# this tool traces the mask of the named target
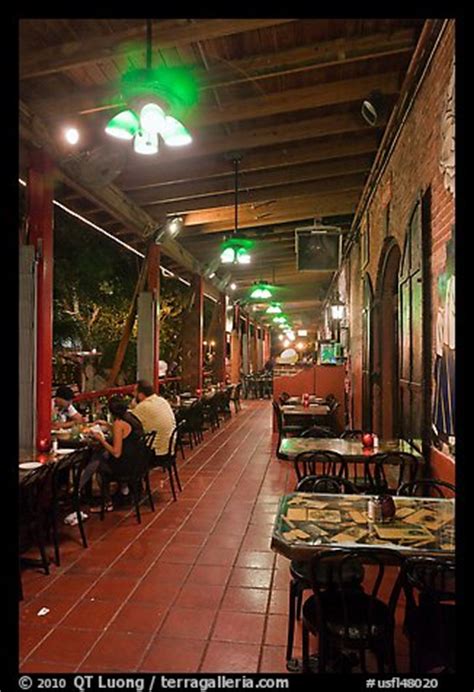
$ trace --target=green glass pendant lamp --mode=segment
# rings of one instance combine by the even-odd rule
[[[223,264],[232,264],[245,265],[250,264],[251,260],[250,251],[255,243],[243,234],[238,234],[238,182],[239,164],[240,160],[237,156],[233,161],[234,165],[234,190],[235,194],[234,211],[234,230],[231,236],[225,239],[220,248],[221,252],[220,259]]]

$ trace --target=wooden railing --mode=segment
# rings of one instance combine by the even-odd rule
[[[101,397],[106,397],[108,398],[115,395],[124,395],[133,393],[136,384],[131,384],[118,387],[113,387],[87,392],[83,392],[75,396],[73,401],[77,403],[87,401],[92,401]],[[159,384],[167,384],[171,382],[177,382],[182,379],[179,377],[167,377],[159,379]]]

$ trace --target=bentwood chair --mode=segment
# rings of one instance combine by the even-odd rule
[[[81,510],[81,477],[84,470],[91,459],[92,450],[88,448],[77,451],[65,456],[54,464],[53,477],[53,514],[52,518],[53,538],[56,565],[60,566],[60,558],[58,528],[61,520],[70,512],[74,513],[84,549],[88,547]],[[67,479],[65,485],[63,479]]]
[[[277,424],[278,433],[277,454],[277,458],[282,459],[287,459],[287,456],[279,452],[280,447],[282,438],[287,437],[293,435],[299,435],[304,429],[304,427],[299,425],[283,425],[283,417],[281,409],[277,402],[273,401],[272,404],[273,410],[276,418]]]
[[[455,560],[449,558],[427,557],[410,557],[405,560],[401,572],[401,581],[405,596],[406,608],[405,613],[404,632],[409,640],[410,673],[419,674],[434,672],[455,672],[455,602],[456,598],[455,583]]]
[[[176,460],[178,443],[178,426],[172,432],[169,440],[168,451],[166,455],[155,455],[153,450],[154,457],[151,461],[153,468],[160,468],[168,473],[172,494],[175,502],[177,499],[174,482],[175,479],[179,490],[182,491],[182,489],[179,477]]]
[[[292,654],[294,637],[295,621],[300,619],[302,599],[304,591],[311,588],[310,563],[306,561],[291,560],[290,565],[289,608],[287,643],[286,657],[288,669],[293,669],[295,665],[292,660]],[[335,476],[322,476],[308,475],[300,480],[295,488],[296,492],[309,492],[335,494],[354,494],[356,491],[353,485],[345,479]],[[350,576],[351,580],[362,577],[362,572],[358,570]],[[320,577],[324,581],[324,574]]]
[[[455,497],[456,490],[454,485],[445,481],[437,479],[423,479],[409,482],[403,484],[398,488],[397,495],[404,496],[451,498]]]
[[[230,400],[233,401],[234,405],[235,413],[238,413],[241,409],[241,403],[240,399],[241,395],[241,390],[242,384],[239,382],[238,384],[232,387],[232,390]]]
[[[299,481],[306,476],[310,475],[321,476],[335,476],[341,478],[348,478],[347,462],[342,455],[334,451],[311,451],[303,452],[297,455],[294,460],[294,467],[297,479]]]
[[[328,439],[333,438],[333,440],[336,436],[333,430],[329,428],[324,426],[313,425],[310,427],[305,429],[301,432],[300,437],[320,438],[324,438]]]
[[[99,471],[99,475],[101,475],[101,501],[100,520],[102,521],[105,515],[106,493],[106,485],[108,481],[117,481],[121,483],[127,483],[130,489],[131,498],[134,506],[137,522],[141,523],[140,505],[144,482],[151,511],[155,511],[150,485],[149,473],[151,456],[156,432],[152,431],[141,436],[141,453],[138,458],[134,460],[134,465],[126,472],[114,473],[112,477],[106,479]]]
[[[53,464],[48,462],[20,477],[19,485],[20,513],[20,536],[24,533],[26,539],[32,537],[40,554],[40,564],[46,574],[49,574],[49,562],[46,550],[46,535],[52,525],[53,515],[53,506],[52,502],[53,494]],[[29,564],[30,560],[22,558],[20,563]],[[20,545],[20,553],[24,551]]]
[[[360,549],[354,550],[334,549],[317,553],[311,562],[310,576],[313,593],[304,603],[302,612],[303,624],[302,649],[303,653],[303,672],[309,672],[309,633],[318,636],[319,648],[319,672],[325,673],[329,663],[335,664],[339,660],[343,666],[351,665],[348,653],[356,654],[362,672],[367,673],[366,652],[371,651],[376,657],[378,672],[384,674],[386,665],[391,673],[396,670],[394,645],[395,608],[399,590],[399,578],[395,583],[387,604],[379,597],[386,573],[385,566],[387,562],[401,564],[401,557],[394,551],[380,548],[372,549]],[[364,588],[365,564],[376,570],[372,586]]]

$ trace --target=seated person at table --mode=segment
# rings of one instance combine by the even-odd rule
[[[57,388],[55,396],[52,400],[52,429],[61,429],[70,428],[80,423],[84,423],[84,418],[77,410],[72,403],[74,396],[73,390],[67,386],[61,385]]]
[[[136,385],[135,390],[135,399],[137,403],[133,409],[133,414],[141,421],[145,433],[153,431],[157,433],[155,438],[154,449],[155,453],[158,457],[168,455],[169,441],[176,424],[175,415],[170,405],[166,399],[155,394],[153,387],[150,383],[145,380],[139,380]]]
[[[108,453],[106,458],[102,458],[97,466],[101,481],[105,484],[106,510],[110,512],[113,508],[109,493],[109,483],[113,480],[118,480],[122,477],[129,475],[135,469],[146,463],[147,457],[146,449],[142,440],[143,428],[139,420],[128,410],[126,402],[120,397],[116,396],[111,398],[109,402],[109,410],[113,417],[112,432],[112,445],[107,441],[103,433],[91,431],[91,435],[100,442],[102,446]],[[100,511],[100,507],[91,507],[92,512]]]

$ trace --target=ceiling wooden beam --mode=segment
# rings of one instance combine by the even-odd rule
[[[291,199],[291,201],[278,202],[272,208],[270,217],[262,218],[255,218],[255,211],[247,205],[239,209],[239,229],[272,225],[278,223],[306,220],[317,217],[327,217],[353,213],[361,192],[357,191],[330,193],[315,199],[314,195]],[[189,226],[198,225],[204,225],[198,232],[209,233],[233,230],[233,217],[219,215],[218,220],[203,220],[201,216],[202,212],[196,212],[185,217],[185,225]]]
[[[207,56],[218,61],[211,65],[209,71],[194,66],[194,73],[200,90],[213,89],[250,81],[254,82],[284,74],[326,68],[337,64],[341,65],[352,62],[412,52],[415,41],[415,29],[402,29],[392,33],[380,33],[359,37],[348,37],[310,44],[286,50],[256,55],[241,60],[221,62],[220,57],[207,50]],[[60,112],[63,116],[77,114],[84,115],[100,111],[118,108],[125,103],[121,95],[120,81],[114,81],[100,86],[81,89],[71,83],[71,93],[58,93],[53,97],[37,98],[29,104],[34,110],[46,116]]]
[[[239,194],[239,206],[247,204],[252,205],[264,203],[272,203],[277,200],[287,200],[291,204],[290,198],[312,194],[316,195],[336,191],[362,189],[369,169],[365,165],[364,172],[301,182],[277,186],[271,186],[248,191],[243,189]],[[150,202],[140,201],[140,206],[145,209],[157,209],[159,216],[192,214],[200,209],[214,220],[214,216],[217,210],[225,208],[234,216],[234,194],[227,194],[208,196],[168,202]]]
[[[108,34],[52,46],[21,56],[20,63],[20,79],[42,76],[64,71],[126,54],[130,56],[145,51],[145,21],[144,25]],[[175,20],[161,20],[153,27],[153,40],[155,45],[162,49],[264,28],[294,21],[293,19],[200,19],[196,21],[178,25]]]
[[[373,155],[348,157],[328,161],[304,164],[297,166],[285,167],[239,174],[238,186],[244,202],[247,191],[280,185],[285,185],[352,173],[369,171],[373,160]],[[129,196],[137,203],[142,204],[169,202],[180,202],[192,198],[194,202],[199,198],[206,198],[213,195],[234,195],[234,176],[225,176],[220,178],[202,179],[152,188],[148,187],[135,191],[128,191]]]

